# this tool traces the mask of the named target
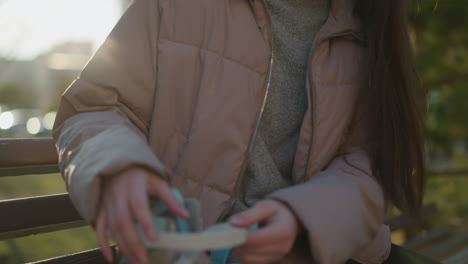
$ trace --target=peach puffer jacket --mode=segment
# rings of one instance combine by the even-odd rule
[[[164,177],[183,192],[186,197],[196,197],[201,201],[205,225],[210,225],[223,218],[230,209],[240,179],[267,94],[272,54],[270,21],[263,0],[135,0],[80,75],[63,95],[54,130],[59,156],[60,167],[73,203],[84,218],[91,222],[95,219],[99,203],[100,184],[104,178],[112,176],[132,166],[144,167]],[[293,172],[294,186],[274,192],[271,197],[287,203],[297,216],[307,232],[309,251],[318,263],[342,263],[352,257],[366,263],[382,263],[390,252],[390,231],[384,224],[385,203],[382,190],[372,175],[369,160],[362,148],[365,141],[365,123],[352,112],[363,72],[365,41],[358,21],[352,14],[352,0],[332,0],[329,18],[317,35],[312,48],[308,69],[307,88],[309,102],[301,130]]]

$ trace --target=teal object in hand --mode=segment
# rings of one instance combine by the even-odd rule
[[[238,264],[229,261],[231,247],[244,243],[246,239],[247,230],[240,228],[236,228],[227,223],[223,223],[212,226],[202,232],[202,220],[198,201],[191,199],[184,199],[182,195],[177,189],[172,189],[173,192],[177,199],[183,203],[190,213],[189,219],[184,219],[173,215],[169,210],[165,204],[160,201],[152,201],[151,206],[152,220],[159,234],[157,242],[151,242],[144,239],[147,250],[149,257],[149,263],[166,264]],[[130,262],[122,255],[119,260],[119,264],[126,264]],[[137,225],[140,236],[144,238],[144,234]],[[211,249],[211,254],[207,254]]]

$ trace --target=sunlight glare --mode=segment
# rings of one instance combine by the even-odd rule
[[[8,0],[1,2],[0,8],[0,31],[3,32],[0,36],[0,54],[10,54],[17,58],[26,59],[31,59],[61,43],[68,42],[92,42],[95,47],[101,44],[104,39],[111,30],[119,18],[122,12],[122,0],[83,0],[79,1],[71,0]]]

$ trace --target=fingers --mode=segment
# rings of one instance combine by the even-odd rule
[[[140,224],[147,239],[152,240],[150,241],[155,241],[157,237],[156,231],[152,219],[149,204],[149,200],[147,194],[143,192],[137,191],[133,189],[129,191],[131,212],[135,218],[136,222],[140,223]]]
[[[268,224],[262,228],[255,232],[248,232],[247,239],[246,243],[236,249],[239,253],[239,255],[244,257],[259,256],[269,256],[271,261],[279,257],[286,255],[290,251],[292,244],[285,229],[278,225],[273,222]]]
[[[161,200],[169,209],[174,215],[184,218],[189,218],[189,212],[185,208],[181,202],[176,198],[171,189],[169,185],[163,180],[157,177],[150,177],[148,186],[148,190],[149,194]]]
[[[280,242],[287,238],[286,230],[279,225],[273,222],[259,229],[258,231],[250,232],[247,235],[246,245],[255,246]]]
[[[149,203],[149,194],[161,200],[169,209],[174,215],[186,218],[188,218],[189,214],[180,201],[175,197],[170,187],[164,180],[149,173],[145,170],[137,168],[133,168],[128,170],[113,178],[103,187],[103,195],[100,216],[97,220],[97,239],[104,256],[108,260],[112,260],[112,250],[107,246],[106,237],[108,230],[117,244],[123,255],[127,257],[130,263],[147,263],[147,258],[146,249],[142,239],[138,234],[135,223],[139,223],[147,239],[154,241],[157,237],[157,233],[153,223]]]
[[[107,262],[112,262],[113,260],[113,254],[112,250],[109,246],[107,241],[107,237],[106,220],[105,211],[102,211],[100,215],[97,219],[96,226],[96,232],[98,244],[101,250],[101,251]]]
[[[244,227],[248,227],[255,223],[263,224],[257,231],[248,232],[247,237],[247,241],[241,246],[234,249],[232,254],[242,263],[270,263],[278,260],[285,256],[291,250],[297,235],[297,221],[292,213],[282,204],[272,200],[266,200],[258,203],[252,208],[231,218],[231,223],[237,226]]]
[[[233,250],[233,256],[242,263],[271,263],[281,259],[290,251],[290,247],[288,242],[284,241],[281,237],[275,237],[268,235],[264,235],[270,232],[279,233],[279,231],[267,227],[261,229],[262,231],[259,236],[259,231],[249,234],[250,238],[248,238],[247,242],[241,246],[237,247]],[[255,236],[259,237],[257,241],[251,238]]]
[[[129,263],[141,263],[137,256],[132,253],[130,249],[130,247],[128,243],[125,239],[121,234],[117,232],[112,234],[117,245],[118,245],[119,251],[121,251],[122,255],[126,257],[128,259]]]
[[[257,203],[256,205],[249,209],[245,211],[235,215],[231,217],[230,221],[234,226],[247,228],[254,224],[266,221],[273,215],[275,214],[276,210],[275,206],[271,202],[266,200],[267,201],[262,201]]]
[[[135,223],[133,215],[130,211],[130,205],[128,200],[124,198],[119,198],[112,204],[116,217],[112,220],[113,226],[113,235],[117,232],[120,238],[119,245],[122,249],[124,253],[127,252],[131,254],[135,258],[138,260],[138,263],[146,263],[147,261],[146,249],[141,239],[137,234],[134,223]]]

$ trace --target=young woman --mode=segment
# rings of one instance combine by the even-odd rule
[[[135,0],[102,46],[63,96],[54,131],[60,158],[60,166],[73,202],[81,214],[96,227],[98,241],[105,256],[112,258],[105,238],[108,231],[131,263],[145,263],[147,259],[143,245],[134,228],[134,223],[141,224],[148,239],[157,239],[157,232],[151,224],[148,206],[148,195],[160,199],[177,215],[187,218],[187,213],[172,195],[169,186],[178,187],[185,196],[198,198],[201,202],[205,226],[228,219],[233,225],[246,227],[259,222],[260,228],[249,233],[247,243],[233,250],[231,259],[243,263],[343,263],[352,257],[364,263],[383,263],[390,252],[390,230],[383,224],[385,212],[392,204],[404,210],[417,210],[421,202],[424,175],[422,125],[423,96],[419,92],[407,26],[404,0]]]

